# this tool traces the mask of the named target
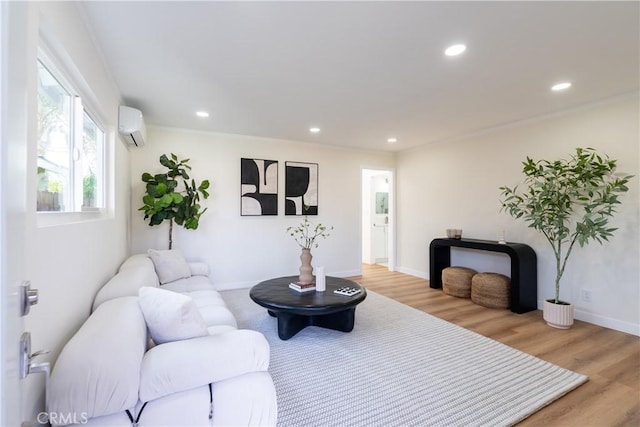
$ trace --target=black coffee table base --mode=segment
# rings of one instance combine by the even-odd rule
[[[349,332],[353,330],[355,319],[355,306],[335,313],[320,315],[298,315],[283,311],[268,310],[270,315],[277,318],[278,335],[280,339],[287,340],[309,325],[345,332]]]

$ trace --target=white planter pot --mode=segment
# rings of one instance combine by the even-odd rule
[[[574,324],[574,306],[568,303],[558,304],[545,300],[543,310],[543,318],[549,326],[560,329],[568,329]]]

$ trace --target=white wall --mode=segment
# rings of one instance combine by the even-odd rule
[[[40,301],[26,318],[26,329],[32,333],[33,350],[48,349],[52,352],[37,361],[54,361],[63,346],[87,318],[96,292],[116,270],[127,254],[128,239],[130,167],[128,151],[115,135],[117,127],[117,112],[120,96],[98,55],[75,4],[71,2],[29,2],[30,13],[28,35],[29,100],[29,133],[27,169],[26,186],[28,208],[26,238],[28,276],[34,288],[40,289]],[[81,216],[74,217],[64,214],[36,214],[36,141],[37,87],[36,62],[39,33],[42,33],[56,56],[62,58],[72,74],[79,73],[85,80],[83,101],[107,127],[108,180],[111,185],[109,213],[85,222]],[[36,414],[43,409],[43,380],[41,375],[30,375],[26,381],[25,419],[34,419]],[[62,224],[45,226],[42,215],[54,215],[56,220],[45,222]]]
[[[312,222],[334,227],[330,237],[319,242],[319,247],[312,249],[314,267],[323,265],[328,275],[345,276],[358,274],[361,270],[361,171],[362,167],[381,168],[394,168],[395,156],[389,153],[374,153],[336,148],[312,144],[233,135],[195,132],[175,129],[150,127],[147,146],[132,151],[132,253],[144,252],[149,248],[167,249],[168,224],[149,227],[138,210],[145,189],[140,177],[143,172],[157,173],[163,170],[158,161],[161,155],[173,152],[181,158],[190,158],[194,177],[198,181],[208,179],[212,182],[211,197],[204,203],[210,209],[202,216],[199,229],[194,231],[174,226],[174,248],[180,248],[187,258],[199,258],[208,262],[212,268],[212,280],[220,287],[246,286],[271,277],[298,274],[300,249],[285,231],[287,227],[299,223],[302,217],[284,216],[284,183],[285,161],[311,162],[319,164],[319,215],[309,217]],[[279,215],[275,216],[240,216],[240,159],[244,158],[278,160]]]
[[[500,185],[512,186],[522,181],[521,163],[526,157],[552,159],[565,157],[573,153],[576,147],[592,147],[618,160],[618,172],[636,175],[630,184],[630,191],[622,196],[622,206],[610,225],[620,228],[611,240],[602,247],[596,243],[584,248],[575,248],[562,279],[561,297],[576,304],[576,318],[640,335],[639,224],[639,108],[637,94],[611,100],[543,120],[532,121],[455,142],[430,146],[399,154],[397,161],[398,179],[398,263],[400,271],[428,278],[428,245],[432,239],[445,236],[445,228],[462,227],[464,237],[495,240],[500,229],[505,229],[507,241],[526,243],[535,249],[538,259],[538,305],[553,295],[555,259],[545,239],[527,227],[526,223],[512,219],[507,213],[500,213]],[[508,257],[473,251],[452,251],[452,263],[467,265],[482,271],[509,272]],[[580,299],[581,288],[592,290],[593,302],[587,303]]]

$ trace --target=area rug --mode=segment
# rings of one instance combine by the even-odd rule
[[[352,332],[346,333],[309,326],[287,341],[280,340],[277,335],[276,320],[249,298],[247,289],[222,292],[223,296],[236,316],[240,328],[254,329],[264,333],[271,346],[270,370],[276,389],[278,401],[278,426],[494,426],[513,425],[587,381],[586,376],[567,370],[370,291],[365,301],[357,306],[355,327]]]

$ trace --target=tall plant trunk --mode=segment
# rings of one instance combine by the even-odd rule
[[[563,240],[559,239],[557,242],[557,247],[554,248],[555,255],[556,259],[556,267],[555,290],[555,298],[554,300],[555,304],[559,304],[560,283],[563,273],[564,269],[562,265],[562,248]],[[566,257],[565,262],[566,264]]]
[[[566,265],[575,243],[577,242],[578,233],[574,233],[572,238],[568,249],[564,255],[564,258],[562,258],[562,241],[558,242],[556,253],[556,269],[555,292],[555,303],[558,304],[560,303],[559,295],[560,287],[560,282],[564,272]]]
[[[170,219],[169,224],[169,250],[173,249],[172,248],[172,239],[173,223],[173,219]]]
[[[560,283],[563,272],[561,266],[562,262],[561,261],[561,242],[558,242],[558,246],[556,254],[556,266],[555,289],[555,296],[554,300],[555,304],[559,304],[559,299]]]

